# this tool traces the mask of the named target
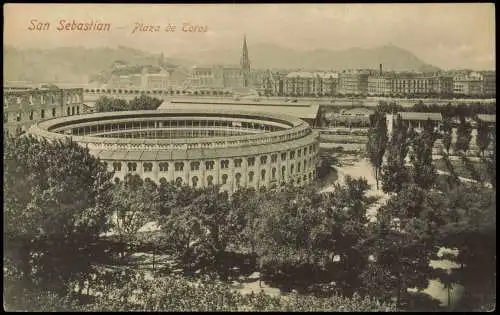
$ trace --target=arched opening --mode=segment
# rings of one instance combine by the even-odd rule
[[[223,174],[221,178],[222,180],[222,184],[224,184],[222,185],[227,184],[228,175],[227,174]]]
[[[237,187],[241,186],[240,185],[241,175],[240,173],[236,173],[235,175],[235,179]]]
[[[167,184],[167,179],[165,177],[161,177],[159,181],[160,183],[160,184],[164,185]]]
[[[168,170],[168,163],[166,162],[161,162],[163,163],[159,163],[159,171],[162,172],[167,172]]]
[[[176,186],[181,187],[183,182],[183,179],[180,177],[178,177],[175,181]]]
[[[192,178],[192,187],[196,188],[198,183],[198,178],[199,177],[195,176],[193,177]]]
[[[266,172],[267,171],[263,170],[261,172],[261,180],[264,181],[265,179]]]
[[[120,183],[120,179],[117,177],[115,177],[114,180],[115,184],[119,184]]]
[[[213,176],[211,175],[210,174],[207,178],[207,184],[208,186],[212,186],[213,184]]]

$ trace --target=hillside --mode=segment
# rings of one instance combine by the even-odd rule
[[[4,80],[15,81],[30,81],[36,83],[87,83],[91,81],[107,82],[111,73],[113,63],[119,61],[126,65],[130,69],[145,65],[158,66],[159,56],[128,47],[103,48],[66,47],[47,50],[37,49],[19,49],[9,46],[4,46]],[[385,70],[416,70],[435,71],[439,69],[427,64],[411,53],[396,46],[383,46],[371,49],[354,48],[336,51],[328,50],[298,51],[271,44],[249,45],[249,52],[252,68],[263,69],[330,69],[334,70],[364,68],[378,69],[379,63],[383,64]],[[165,62],[177,66],[173,77],[179,76],[179,81],[186,76],[188,71],[187,67],[197,64],[239,64],[241,51],[235,48],[193,52],[165,58]]]
[[[4,46],[4,80],[58,83],[58,82],[71,83],[87,83],[91,77],[101,73],[110,69],[113,63],[118,60],[122,61],[130,65],[158,65],[159,55],[150,54],[142,51],[127,47],[109,48],[95,48],[71,47],[57,48],[48,50],[34,49],[19,49],[8,46]],[[167,58],[167,63],[178,64],[182,62],[178,60]]]
[[[335,51],[322,49],[309,51],[299,51],[272,44],[260,44],[256,45],[249,45],[249,54],[252,68],[312,69],[330,69],[335,70],[348,69],[367,68],[378,69],[379,64],[383,63],[384,69],[397,71],[410,70],[438,70],[438,68],[427,64],[414,55],[410,52],[393,45],[382,46],[370,49],[353,48]],[[188,54],[183,54],[182,57],[195,63],[212,64],[223,63],[238,64],[241,54],[241,50],[236,49],[226,49],[196,52]]]

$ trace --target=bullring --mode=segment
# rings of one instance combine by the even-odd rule
[[[56,118],[43,121],[31,127],[29,133],[35,136],[53,140],[70,137],[76,142],[88,148],[90,153],[104,161],[110,171],[114,171],[114,181],[122,180],[128,174],[135,174],[158,183],[166,181],[198,187],[220,185],[223,190],[234,191],[241,187],[279,187],[289,183],[301,186],[314,180],[319,146],[317,133],[303,120],[290,116],[278,114],[223,110],[205,110],[176,109],[172,110],[149,110],[97,113]]]

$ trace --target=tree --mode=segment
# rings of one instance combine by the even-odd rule
[[[472,133],[472,129],[471,124],[467,122],[466,123],[465,118],[461,117],[460,122],[457,129],[457,139],[455,145],[456,150],[464,152],[464,153],[468,151],[470,146],[470,142],[472,138],[471,131]]]
[[[196,190],[186,186],[180,190],[185,192],[186,197],[178,196],[170,215],[161,218],[162,228],[171,238],[172,244],[177,250],[177,257],[181,258],[191,268],[200,268],[209,272],[218,272],[223,278],[227,278],[227,260],[226,254],[230,245],[234,245],[243,228],[241,216],[231,206],[227,192],[219,192],[219,187],[214,186]]]
[[[436,251],[435,241],[438,230],[439,218],[435,216],[434,212],[439,210],[442,204],[439,194],[427,191],[411,183],[390,199],[387,204],[378,210],[376,222],[370,223],[369,236],[365,244],[367,251],[373,254],[373,261],[368,268],[364,271],[362,276],[368,292],[380,298],[387,299],[395,296],[398,306],[402,305],[407,293],[407,288],[425,289],[428,285],[428,281],[431,270],[429,266],[430,260]]]
[[[442,139],[444,147],[446,150],[447,154],[449,154],[450,146],[451,148],[452,138],[452,125],[451,116],[444,116],[442,127],[443,135]]]
[[[410,159],[413,167],[412,167],[410,172],[415,183],[424,189],[430,189],[435,184],[437,177],[437,173],[435,165],[433,164],[432,153],[434,142],[437,136],[434,131],[431,121],[424,122],[424,129],[422,133],[415,136],[412,140],[412,150],[410,154]]]
[[[104,253],[94,246],[98,241],[101,233],[107,231],[111,204],[110,196],[111,182],[111,175],[100,161],[92,156],[88,150],[69,140],[50,142],[29,136],[17,138],[6,138],[4,157],[4,261],[9,274],[27,286],[35,286],[64,292],[68,289],[67,285],[73,278],[83,281],[92,269],[91,262]]]
[[[382,168],[382,188],[384,192],[398,192],[402,189],[404,185],[410,181],[410,177],[405,166],[406,158],[408,151],[409,142],[408,139],[408,132],[406,127],[399,118],[394,123],[393,130],[394,128],[393,135],[390,141],[387,160],[386,164]]]
[[[388,139],[387,132],[387,128],[385,115],[381,112],[375,112],[372,119],[372,124],[369,130],[368,135],[367,150],[370,161],[375,171],[375,177],[376,181],[377,189],[379,189],[379,176],[382,165],[384,155],[386,150]]]
[[[474,310],[481,306],[495,301],[496,297],[495,281],[496,273],[496,194],[494,190],[475,185],[460,185],[447,192],[446,197],[446,203],[441,207],[442,219],[444,223],[439,230],[438,246],[457,249],[458,256],[450,256],[446,257],[462,266],[455,270],[451,280],[464,286],[465,292],[459,307],[465,310]]]
[[[488,147],[491,141],[490,132],[488,124],[485,123],[479,120],[477,128],[477,133],[476,142],[480,150],[482,157],[484,157],[484,153],[485,151]]]
[[[115,212],[115,217],[113,221],[113,225],[114,231],[118,234],[122,248],[121,257],[124,258],[131,244],[135,242],[135,237],[140,228],[152,220],[154,211],[155,190],[147,187],[148,183],[143,181],[138,175],[127,175],[122,182],[115,184],[112,195],[113,197],[112,205]]]
[[[158,108],[162,103],[162,100],[142,94],[140,97],[136,97],[132,100],[128,102],[130,103],[128,105],[129,110],[154,110]]]

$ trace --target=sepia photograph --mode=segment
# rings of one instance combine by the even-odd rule
[[[496,309],[496,47],[494,3],[208,4],[64,4],[6,3],[3,8],[3,309],[9,312],[491,312]]]

